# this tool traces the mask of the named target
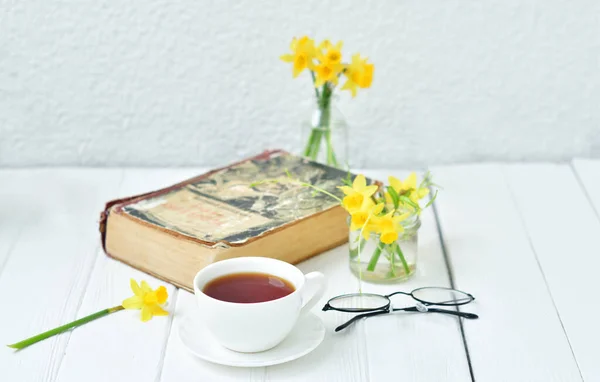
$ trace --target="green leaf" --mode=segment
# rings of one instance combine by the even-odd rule
[[[397,209],[399,205],[400,198],[398,194],[394,188],[388,185],[387,190],[389,194],[392,199],[395,209]]]
[[[430,199],[430,201],[426,204],[425,208],[427,208],[432,205],[436,198],[438,194],[438,190],[436,190],[434,195]]]
[[[353,186],[352,179],[352,174],[348,171],[347,175],[345,179],[342,179],[342,183],[347,186],[351,187]]]
[[[406,196],[402,195],[403,196],[399,196],[400,201],[402,201],[407,204],[411,206],[417,210],[420,210],[420,206],[416,203]]]

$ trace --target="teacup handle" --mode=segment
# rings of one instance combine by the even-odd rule
[[[302,296],[302,302],[303,306],[300,312],[300,315],[303,315],[309,312],[321,298],[324,294],[326,285],[325,280],[325,276],[320,272],[311,272],[305,275],[305,281],[304,290]]]

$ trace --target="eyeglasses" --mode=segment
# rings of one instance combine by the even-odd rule
[[[469,319],[475,319],[479,318],[477,314],[437,308],[430,306],[458,306],[467,304],[471,302],[475,299],[471,294],[454,289],[442,287],[423,287],[414,290],[409,293],[399,291],[387,295],[383,295],[367,293],[358,293],[342,295],[330,299],[321,310],[325,311],[332,310],[351,313],[363,313],[353,317],[348,321],[335,329],[336,332],[341,331],[360,319],[390,313],[394,311],[441,313],[452,315]],[[416,302],[415,306],[400,308],[393,308],[390,297],[395,295],[404,295],[412,297]]]

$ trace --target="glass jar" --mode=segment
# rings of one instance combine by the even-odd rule
[[[404,229],[395,242],[388,244],[381,243],[379,234],[371,233],[368,239],[361,237],[360,230],[349,231],[349,259],[351,271],[362,281],[381,283],[391,283],[404,281],[410,278],[416,271],[418,254],[418,230],[421,223],[418,215],[414,215],[401,222]]]
[[[315,104],[310,121],[302,123],[302,155],[312,160],[340,169],[345,170],[349,170],[348,151],[348,125],[345,118],[336,106],[334,97],[332,96],[325,102],[319,100]]]

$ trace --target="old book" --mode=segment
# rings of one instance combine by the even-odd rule
[[[103,247],[107,254],[132,266],[185,289],[192,290],[192,281],[197,271],[209,264],[224,259],[243,256],[264,256],[296,263],[347,242],[348,235],[347,214],[335,199],[289,180],[289,176],[317,186],[339,197],[343,196],[337,187],[348,173],[281,151],[271,151],[221,169],[215,170],[164,189],[109,202],[101,215],[100,229]],[[281,179],[279,183],[252,184],[267,179]]]

